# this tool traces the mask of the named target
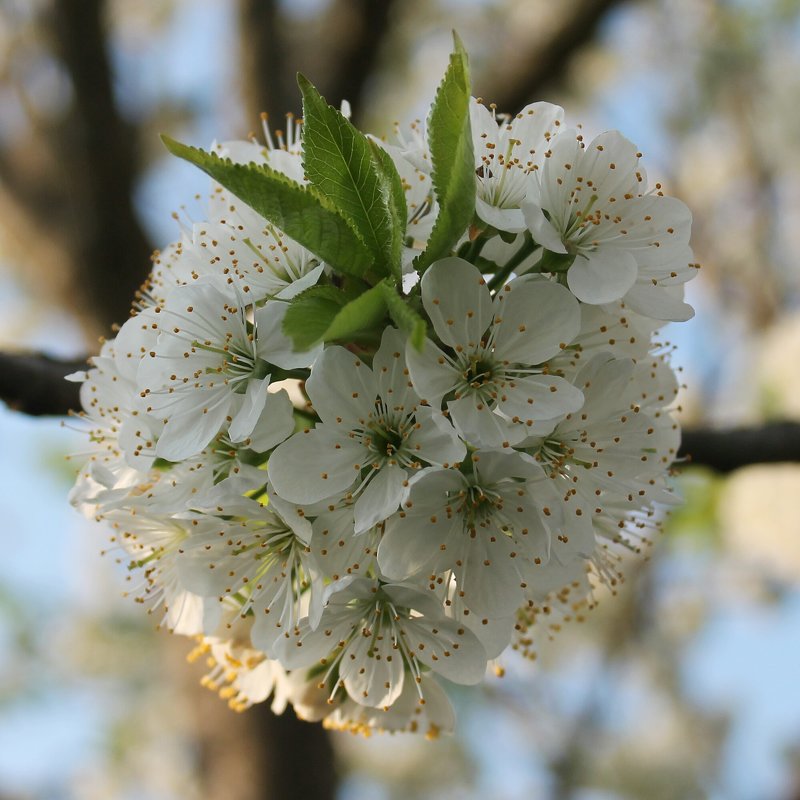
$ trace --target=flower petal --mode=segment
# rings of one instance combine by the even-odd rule
[[[293,503],[308,504],[341,495],[350,488],[358,477],[365,451],[361,445],[349,439],[344,432],[329,431],[323,427],[297,433],[278,447],[269,459],[268,468],[270,481],[280,497]]]
[[[395,465],[385,465],[376,472],[358,498],[355,504],[355,524],[354,533],[358,534],[369,529],[374,525],[384,520],[395,512],[408,493],[406,471],[400,467]]]
[[[350,423],[366,420],[374,410],[377,393],[377,387],[371,368],[354,354],[340,346],[333,346],[325,349],[314,365],[311,375],[306,384],[306,389],[316,411],[325,423],[344,427]]]
[[[461,258],[449,257],[436,262],[425,272],[421,281],[421,288],[423,304],[437,334],[443,342],[451,346],[477,347],[491,321],[493,312],[491,295],[483,277],[477,268]]]
[[[522,278],[511,282],[509,291],[500,292],[497,298],[497,311],[495,333],[495,354],[498,359],[514,363],[539,364],[558,354],[564,345],[571,343],[580,330],[580,308],[574,297],[563,287],[550,281],[530,278]]]
[[[635,283],[638,273],[637,263],[633,255],[628,251],[620,248],[598,247],[595,251],[578,254],[567,274],[568,287],[580,301],[592,304],[603,304],[622,298]]]

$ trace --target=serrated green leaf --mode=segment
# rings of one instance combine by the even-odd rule
[[[475,183],[473,147],[469,113],[470,87],[467,57],[460,41],[456,35],[454,49],[445,75],[437,91],[428,121],[428,138],[431,155],[433,188],[439,205],[439,212],[425,250],[414,262],[415,268],[421,272],[437,260],[447,256],[467,229],[473,217],[475,204]]]
[[[283,321],[283,331],[293,342],[296,349],[301,350],[308,349],[321,340],[341,309],[347,304],[346,295],[341,290],[331,286],[314,286],[307,289],[292,299]]]
[[[162,136],[162,140],[169,151],[198,167],[229,191],[333,268],[347,275],[362,276],[369,271],[374,261],[373,256],[360,234],[339,212],[333,203],[312,187],[301,185],[265,165],[236,164],[215,154],[182,144],[166,136]]]
[[[385,281],[375,287],[382,292],[384,301],[390,316],[399,329],[407,333],[414,348],[422,351],[427,331],[427,325],[423,317],[415,310],[411,306],[405,298],[399,295],[394,287]]]
[[[382,192],[387,196],[387,207],[391,218],[394,236],[393,237],[390,263],[392,276],[399,282],[402,277],[402,247],[407,225],[407,205],[402,180],[390,155],[373,140],[368,140],[371,147],[373,159],[375,160],[382,186]]]
[[[345,305],[338,313],[322,336],[322,341],[331,341],[352,338],[369,331],[384,319],[386,315],[386,305],[382,288],[385,284],[381,282]]]
[[[297,349],[305,350],[320,342],[365,338],[386,316],[386,305],[382,289],[383,281],[353,299],[341,288],[330,286],[312,286],[293,299],[284,318],[283,327],[284,333],[292,339]]]
[[[303,165],[309,181],[334,204],[360,234],[377,263],[375,273],[379,275],[389,275],[399,270],[399,246],[405,227],[405,214],[400,229],[395,211],[396,194],[393,184],[399,177],[392,163],[390,172],[385,162],[376,158],[369,140],[359,131],[336,109],[328,105],[310,82],[302,76],[297,77],[303,97]]]

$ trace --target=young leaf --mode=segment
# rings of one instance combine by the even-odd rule
[[[325,333],[342,308],[346,305],[347,299],[342,291],[332,286],[313,286],[293,298],[283,320],[283,332],[292,339],[296,350],[307,350],[322,339]]]
[[[422,350],[427,332],[427,326],[423,317],[409,305],[407,301],[396,292],[395,287],[385,281],[375,287],[383,293],[383,299],[390,316],[400,330],[404,331],[409,335],[412,345],[418,350]]]
[[[397,282],[402,279],[402,246],[407,224],[407,206],[405,194],[401,178],[393,161],[389,154],[373,140],[368,140],[372,151],[372,156],[375,161],[382,187],[382,191],[387,197],[387,205],[395,235],[393,239],[390,263],[392,267],[391,274]]]
[[[322,336],[322,341],[330,341],[342,339],[354,338],[380,323],[386,317],[386,305],[382,288],[385,284],[384,280],[347,304],[339,311]]]
[[[301,75],[297,78],[303,97],[304,124],[303,131],[303,165],[309,181],[337,207],[359,233],[377,263],[377,274],[388,275],[399,271],[400,244],[405,230],[405,211],[400,219],[396,211],[397,189],[402,193],[399,176],[392,162],[376,158],[369,140],[350,123],[339,111],[328,105],[309,81]]]
[[[332,286],[312,286],[293,299],[284,318],[283,330],[293,341],[297,350],[308,349],[318,343],[346,339],[354,339],[368,332],[386,317],[386,306],[382,289],[384,281],[348,301],[347,292]]]
[[[416,258],[414,266],[421,272],[437,260],[450,254],[453,247],[466,230],[473,217],[475,202],[475,170],[469,110],[470,90],[467,57],[460,40],[455,35],[455,48],[444,77],[438,89],[428,120],[428,134],[432,165],[432,182],[439,205],[439,212],[425,251]]]
[[[318,257],[340,272],[360,277],[369,271],[374,261],[374,257],[358,231],[341,215],[333,203],[312,187],[300,185],[266,165],[236,164],[215,154],[182,144],[166,136],[162,136],[162,140],[169,151],[200,168],[221,185]]]

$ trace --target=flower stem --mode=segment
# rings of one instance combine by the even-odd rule
[[[517,267],[530,255],[534,252],[536,245],[530,233],[526,232],[523,243],[517,251],[508,261],[491,279],[488,284],[489,290],[496,290],[503,284],[516,267]]]

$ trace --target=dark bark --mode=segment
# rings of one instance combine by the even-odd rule
[[[706,466],[722,473],[727,473],[744,466],[757,463],[800,462],[800,422],[777,422],[755,427],[719,429],[684,429],[679,457],[687,458],[689,464]]]
[[[297,718],[290,707],[280,717],[272,713],[267,704],[261,704],[248,710],[245,714],[252,715],[254,727],[262,739],[262,751],[269,754],[269,764],[265,770],[264,797],[279,800],[286,798],[303,798],[309,800],[335,800],[337,783],[334,754],[329,733],[319,724],[306,722]]]
[[[595,39],[598,27],[609,12],[628,0],[576,0],[572,3],[553,4],[553,8],[563,9],[569,5],[551,36],[543,41],[537,39],[530,42],[529,50],[501,62],[509,67],[503,71],[487,75],[478,85],[476,93],[496,104],[499,110],[510,113],[515,113],[529,102],[544,99],[545,90],[563,82],[567,75],[571,63],[578,52]]]
[[[51,132],[50,143],[62,169],[69,225],[68,235],[75,280],[83,285],[75,298],[104,328],[127,319],[132,296],[149,273],[151,248],[134,212],[132,198],[138,162],[134,134],[120,117],[113,94],[113,79],[106,46],[105,0],[56,0],[51,9],[47,27],[56,54],[61,60],[71,79],[74,101],[64,125]]]
[[[248,114],[248,121],[255,120],[260,112],[266,112],[277,129],[283,127],[279,122],[285,113],[299,110],[299,92],[291,90],[293,83],[291,78],[283,20],[277,0],[241,0],[239,6],[239,18],[243,75],[243,89],[245,108]]]
[[[367,85],[376,68],[381,49],[391,29],[396,0],[341,0],[334,4],[331,17],[338,20],[341,33],[332,63],[334,69],[325,84],[327,101],[337,107],[344,99],[352,104],[354,122],[358,122],[359,114],[363,110]]]
[[[86,359],[64,360],[55,359],[42,354],[13,354],[0,352],[0,398],[12,409],[32,416],[51,415],[63,415],[80,408],[79,393],[79,384],[64,380],[64,375],[87,368]]]

